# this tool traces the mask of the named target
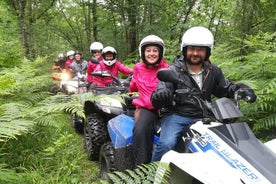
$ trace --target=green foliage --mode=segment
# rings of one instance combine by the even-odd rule
[[[215,48],[215,52],[213,53],[212,58],[222,69],[227,78],[236,82],[242,82],[248,85],[255,90],[255,92],[258,98],[256,102],[252,104],[242,103],[242,110],[245,115],[245,121],[251,124],[255,133],[257,133],[258,137],[262,137],[264,140],[266,136],[271,138],[276,136],[271,130],[276,129],[276,89],[276,80],[275,76],[276,72],[275,59],[276,59],[274,37],[275,33],[270,34],[261,32],[255,36],[249,36],[245,42],[247,47],[251,52],[250,54],[241,57],[236,54],[238,51],[232,48],[232,46],[226,47],[225,46]]]
[[[19,174],[13,169],[8,169],[8,166],[4,164],[0,164],[0,183],[4,183],[15,184],[26,181],[24,180],[24,176],[20,174]]]
[[[23,182],[24,183],[85,183],[97,182],[99,179],[99,172],[97,163],[88,161],[83,146],[82,139],[83,138],[73,132],[73,130],[69,124],[69,120],[68,115],[63,121],[57,122],[60,126],[36,125],[35,129],[25,136],[21,136],[18,140],[9,142],[2,151],[10,154],[5,154],[0,158],[0,162],[8,164],[7,171],[12,172],[11,168],[16,168],[17,173],[15,176],[21,176],[20,182],[16,179],[17,183]],[[10,182],[13,180],[7,180]]]
[[[47,82],[49,77],[43,76],[35,76],[39,74],[40,65],[43,62],[39,59],[33,63],[27,62],[17,68],[12,69],[14,70],[6,69],[1,71],[1,78],[0,89],[1,103],[0,107],[1,111],[1,117],[0,142],[5,141],[16,136],[27,132],[32,126],[36,122],[29,115],[34,105],[39,101],[50,95],[46,92],[47,86]]]
[[[2,67],[8,67],[8,68],[16,66],[20,61],[21,60],[22,52],[19,34],[20,32],[17,26],[16,17],[11,15],[7,9],[5,8],[0,8],[0,71]],[[4,5],[2,1],[0,3],[0,7]]]
[[[139,165],[136,169],[132,170],[126,170],[121,172],[117,171],[108,174],[110,181],[110,183],[126,183],[145,184],[149,184],[155,182],[158,184],[165,184],[169,183],[168,178],[169,178],[170,170],[168,166],[168,164],[159,162],[152,162],[154,163]]]
[[[47,89],[53,82],[49,74],[43,74],[49,66],[47,59],[38,57],[35,61],[31,62],[27,60],[22,61],[21,64],[11,70],[6,69],[1,71],[0,94],[1,95],[0,116],[0,176],[6,175],[0,178],[0,183],[86,183],[97,182],[99,173],[97,164],[87,160],[83,145],[83,138],[76,134],[70,125],[70,114],[75,113],[80,117],[84,117],[83,108],[81,104],[81,95],[75,95],[70,96],[62,94],[52,95]]]

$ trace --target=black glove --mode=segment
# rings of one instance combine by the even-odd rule
[[[244,84],[240,83],[238,84],[236,84],[238,89],[237,88],[236,94],[240,96],[240,98],[246,101],[251,103],[256,101],[257,97],[254,92],[253,89],[252,89],[248,86]]]
[[[98,62],[97,58],[93,57],[92,56],[90,61],[95,64],[99,64],[99,60]]]
[[[154,107],[157,108],[165,107],[171,105],[173,100],[173,96],[172,92],[168,89],[163,89],[160,91],[154,91],[151,96],[151,102]]]

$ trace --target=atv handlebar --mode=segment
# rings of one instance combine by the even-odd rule
[[[176,95],[181,95],[182,97],[186,97],[190,99],[193,99],[194,103],[195,101],[203,111],[203,115],[207,120],[209,116],[209,112],[210,110],[215,117],[215,118],[220,121],[233,119],[234,118],[238,118],[243,116],[239,109],[240,109],[240,105],[239,103],[240,99],[248,100],[248,97],[246,97],[244,92],[240,91],[239,90],[235,92],[234,98],[234,102],[231,100],[227,98],[220,98],[212,102],[207,101],[200,98],[200,92],[196,91],[195,91],[187,86],[182,89],[178,89],[175,91]],[[180,79],[176,72],[173,70],[169,69],[165,68],[167,69],[160,69],[157,74],[158,79],[165,82],[170,82],[177,85],[178,84],[183,84],[185,85],[184,81]]]

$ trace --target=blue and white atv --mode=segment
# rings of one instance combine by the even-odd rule
[[[94,96],[92,99],[85,99],[84,105],[84,109],[86,120],[84,123],[84,143],[87,154],[89,160],[98,161],[99,159],[99,154],[101,146],[106,142],[110,140],[108,135],[107,128],[107,123],[110,119],[123,113],[128,114],[133,114],[135,107],[131,104],[131,99],[135,97],[127,94],[131,77],[131,76],[125,79],[120,79],[114,76],[106,71],[100,71],[98,72],[93,72],[91,75],[101,77],[111,77],[114,79],[114,83],[110,85],[102,87],[95,87],[91,90]],[[87,96],[91,94],[87,93]]]
[[[242,93],[235,94],[235,102],[227,98],[220,98],[211,103],[199,101],[204,109],[213,115],[212,117],[207,117],[197,122],[189,127],[188,131],[183,132],[182,140],[177,151],[171,150],[162,157],[161,162],[169,163],[170,171],[168,176],[162,164],[158,168],[156,174],[155,183],[162,183],[163,180],[176,184],[189,183],[234,184],[247,184],[252,183],[261,184],[272,184],[276,183],[276,155],[275,151],[276,143],[276,139],[264,144],[258,140],[245,122],[234,122],[239,118],[243,116],[239,109],[239,103]],[[125,115],[121,115],[110,120],[108,126],[109,134],[112,142],[107,143],[102,146],[100,156],[101,172],[102,178],[108,179],[107,173],[128,168],[132,158],[129,149],[131,149],[133,118]],[[181,82],[175,73],[168,69],[163,69],[158,72],[159,80],[177,83]],[[179,91],[181,93],[190,92],[186,90]]]
[[[236,93],[235,98],[237,103],[234,103],[230,100],[226,98],[219,99],[207,106],[213,113],[215,118],[220,121],[211,122],[206,124],[201,121],[199,121],[192,125],[182,138],[188,145],[188,151],[184,153],[180,153],[172,150],[167,153],[162,157],[161,162],[169,163],[170,169],[170,183],[192,183],[196,181],[198,183],[225,184],[272,184],[276,183],[276,154],[275,150],[276,144],[276,139],[264,144],[256,138],[247,123],[243,122],[239,122],[233,123],[232,119],[236,119],[242,116],[238,106],[238,100],[245,94],[240,93]],[[176,83],[181,82],[178,78],[175,73],[169,70],[160,71],[159,76],[160,80],[172,82]],[[155,183],[160,183],[160,175],[164,174],[164,170],[160,167],[157,171]]]

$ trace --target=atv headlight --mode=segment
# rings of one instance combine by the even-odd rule
[[[100,105],[114,107],[122,108],[123,107],[121,103],[118,99],[116,99],[106,96],[103,97],[98,100],[96,101],[98,101]]]
[[[69,78],[70,78],[68,73],[62,73],[61,75],[61,79],[65,81],[69,80]]]

